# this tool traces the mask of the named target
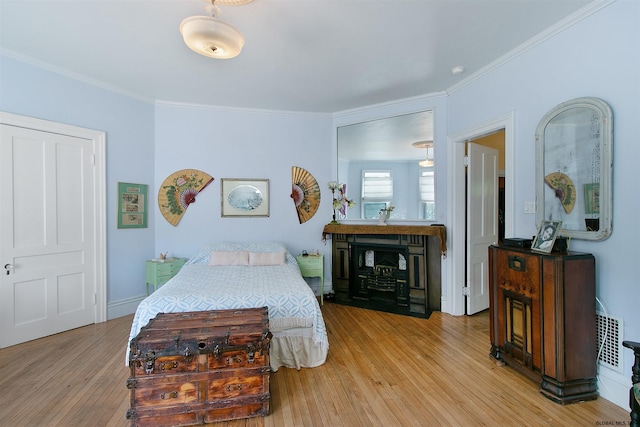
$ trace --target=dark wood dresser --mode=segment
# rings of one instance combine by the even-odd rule
[[[549,399],[562,404],[596,399],[597,340],[595,296],[595,259],[592,254],[574,252],[545,254],[519,248],[500,246],[489,246],[491,356],[497,361],[506,363],[536,381],[540,381],[540,391]]]

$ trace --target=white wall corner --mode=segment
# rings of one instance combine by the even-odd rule
[[[131,299],[122,300],[110,303],[107,307],[107,319],[109,320],[121,317],[132,314],[134,314],[138,306],[145,296],[138,296],[140,297],[129,298]]]
[[[610,401],[624,409],[629,411],[629,392],[631,385],[630,372],[629,376],[625,376],[599,364],[597,377],[598,383],[598,391],[600,397]]]

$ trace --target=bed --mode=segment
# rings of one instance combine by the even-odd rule
[[[129,343],[147,323],[159,313],[181,312],[260,307],[268,306],[270,329],[273,335],[270,348],[270,366],[275,373],[280,367],[300,369],[320,366],[326,361],[328,342],[324,320],[317,300],[313,292],[301,275],[294,256],[288,251],[285,245],[279,242],[256,242],[252,243],[220,242],[200,250],[198,254],[186,262],[178,274],[139,304],[134,317],[129,338]]]

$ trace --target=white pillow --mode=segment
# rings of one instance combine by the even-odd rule
[[[249,252],[245,251],[211,251],[209,258],[209,265],[218,266],[241,265],[249,265]]]
[[[249,252],[249,265],[254,266],[284,265],[285,264],[286,258],[286,252],[282,251],[283,252]]]
[[[283,242],[271,241],[273,242],[216,242],[208,246],[201,248],[196,255],[190,258],[184,265],[203,264],[209,264],[211,253],[213,251],[236,251],[259,252],[273,252],[288,251]],[[289,254],[290,260],[295,265],[295,258]]]

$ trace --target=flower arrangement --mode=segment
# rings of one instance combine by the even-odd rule
[[[386,225],[386,221],[390,218],[391,213],[394,209],[394,206],[390,205],[380,210],[379,222],[377,223],[380,225]]]
[[[351,208],[355,206],[355,202],[347,198],[346,193],[346,184],[340,184],[335,181],[328,182],[328,186],[332,193],[332,198],[333,218],[330,224],[339,224],[336,218],[336,209],[342,219],[346,217],[346,209]]]
[[[388,220],[390,216],[395,207],[391,205],[389,205],[389,206],[380,210],[380,215],[384,214],[384,215]]]

